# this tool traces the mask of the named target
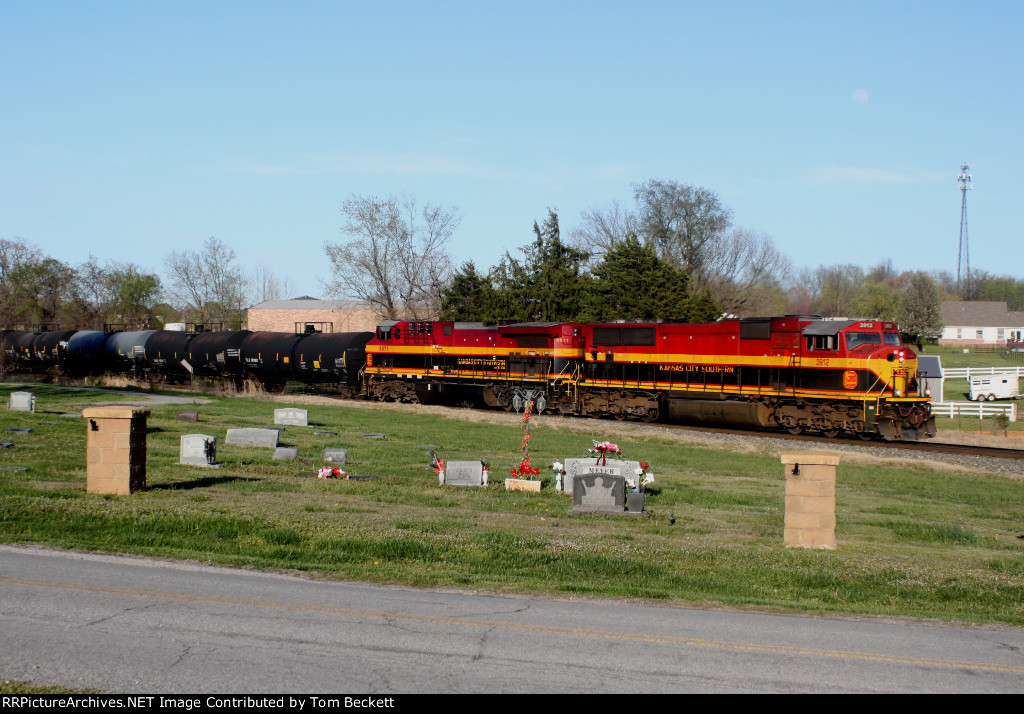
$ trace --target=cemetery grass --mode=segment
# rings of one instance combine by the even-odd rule
[[[776,448],[712,448],[657,430],[597,419],[570,426],[553,417],[534,419],[530,455],[545,477],[554,458],[582,457],[595,440],[616,440],[626,457],[650,462],[656,478],[648,498],[649,518],[567,515],[572,500],[546,485],[540,494],[504,491],[500,483],[520,457],[521,416],[498,414],[481,423],[465,412],[426,415],[374,406],[308,406],[311,427],[288,427],[281,435],[281,445],[295,446],[308,463],[271,460],[272,450],[222,444],[227,427],[271,426],[276,402],[218,398],[198,407],[199,424],[176,421],[181,405],[152,405],[148,433],[147,491],[124,497],[86,494],[85,420],[59,416],[105,399],[103,395],[32,384],[40,413],[3,412],[3,427],[32,427],[33,433],[0,432],[14,447],[0,449],[0,466],[26,468],[22,471],[0,471],[0,541],[200,561],[243,567],[296,571],[325,578],[564,597],[607,597],[689,605],[842,615],[879,615],[1024,625],[1024,481],[1006,476],[933,467],[917,462],[856,461],[845,455],[838,469],[836,550],[828,551],[783,548],[784,475]],[[430,464],[429,445],[447,460],[489,460],[492,485],[486,488],[441,487]],[[208,433],[218,437],[218,470],[177,465],[181,434]],[[320,480],[312,477],[324,447],[349,448],[348,471],[367,480]],[[24,386],[0,385],[0,401]],[[339,432],[337,436],[314,435],[317,428]],[[386,433],[384,440],[364,438],[370,432]]]

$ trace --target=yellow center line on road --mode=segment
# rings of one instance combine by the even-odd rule
[[[502,621],[325,606],[255,600],[193,594],[34,580],[0,576],[0,584],[122,595],[194,602],[220,603],[239,606],[341,615],[355,617],[410,621],[557,634],[584,637],[745,651],[824,657],[951,668],[963,668],[1024,674],[1024,665],[1012,665],[984,662],[951,660],[892,654],[836,650],[772,644],[709,640],[685,637],[675,637],[636,633],[561,627]]]

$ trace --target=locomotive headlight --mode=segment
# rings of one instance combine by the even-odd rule
[[[894,390],[894,394],[896,397],[900,397],[903,395],[902,394],[901,390],[897,389]]]

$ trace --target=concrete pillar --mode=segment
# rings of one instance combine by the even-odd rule
[[[819,453],[794,453],[781,455],[781,460],[785,467],[786,484],[785,491],[785,513],[784,544],[788,547],[821,548],[835,548],[835,481],[836,467],[839,463],[839,456]]]
[[[90,407],[83,410],[87,428],[87,492],[125,495],[146,488],[146,432],[149,409],[129,406]]]

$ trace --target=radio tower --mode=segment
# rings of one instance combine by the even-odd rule
[[[973,188],[969,164],[963,163],[961,167],[961,171],[957,178],[962,196],[962,203],[958,260],[957,281],[957,286],[963,298],[970,298],[970,273],[966,192]]]

